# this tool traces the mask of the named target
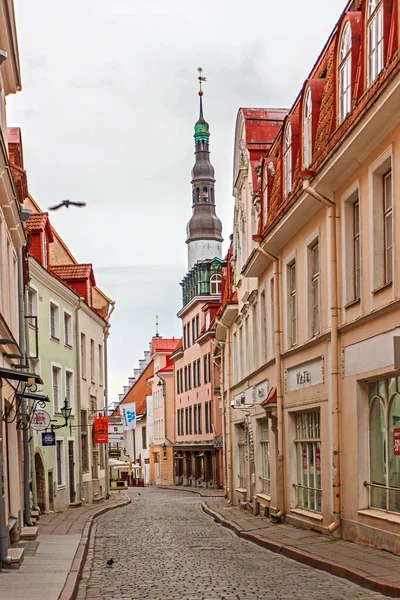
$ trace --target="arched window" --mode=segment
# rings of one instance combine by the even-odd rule
[[[343,122],[346,117],[351,111],[351,47],[352,43],[351,36],[351,30],[350,23],[347,23],[344,28],[342,34],[340,46],[339,61],[339,123]]]
[[[203,189],[203,203],[208,203],[208,190],[206,186],[204,186]]]
[[[399,488],[400,461],[400,432],[399,428],[400,422],[400,396],[397,392],[391,399],[389,411],[388,432],[390,442],[389,445],[389,454],[388,485],[392,488]],[[400,491],[396,491],[392,489],[389,492],[389,504],[388,509],[389,511],[400,512]]]
[[[386,509],[386,491],[384,488],[386,485],[386,472],[387,468],[386,453],[386,440],[385,413],[382,400],[378,395],[372,399],[370,407],[370,421],[369,425],[370,443],[370,472],[371,490],[370,495],[372,507]],[[384,486],[382,488],[374,486]]]
[[[309,87],[305,95],[304,107],[303,130],[303,165],[306,170],[309,167],[312,161],[312,103],[311,90]]]
[[[215,274],[211,276],[210,281],[210,294],[213,295],[219,295],[221,292],[221,275],[219,274]]]
[[[383,0],[368,0],[368,10],[367,14],[368,18],[367,24],[368,50],[368,83],[372,84],[375,80],[383,68]]]
[[[284,145],[284,197],[286,198],[290,193],[292,189],[292,132],[290,122],[286,128],[285,134]]]

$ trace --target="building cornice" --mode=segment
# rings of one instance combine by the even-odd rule
[[[57,294],[74,306],[77,307],[79,303],[79,297],[70,287],[65,284],[63,284],[61,280],[57,278],[44,268],[33,256],[29,256],[29,269],[30,275],[53,292]]]

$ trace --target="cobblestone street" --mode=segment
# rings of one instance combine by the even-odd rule
[[[194,494],[149,488],[129,491],[133,499],[132,504],[99,517],[93,530],[90,548],[78,594],[78,600],[102,599],[115,600],[124,598],[134,600],[288,600],[294,599],[335,600],[349,599],[367,600],[387,597],[258,547],[237,537],[231,532],[217,524],[201,510],[202,498]],[[112,568],[107,568],[106,563],[111,557],[114,561]]]

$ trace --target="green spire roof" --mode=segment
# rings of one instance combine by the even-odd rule
[[[202,95],[200,95],[200,113],[199,118],[195,125],[194,132],[195,130],[194,136],[196,144],[200,142],[204,142],[208,143],[210,135],[209,130],[209,124],[205,120],[203,114],[202,99]]]

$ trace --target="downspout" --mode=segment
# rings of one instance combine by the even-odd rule
[[[104,338],[104,392],[104,403],[105,415],[108,416],[108,341],[110,325],[107,323],[103,330]],[[107,443],[105,455],[105,489],[106,499],[110,498],[109,462],[109,448]]]
[[[309,180],[305,179],[303,182],[303,189],[310,195],[328,208],[328,222],[330,242],[330,261],[331,265],[330,272],[331,300],[330,298],[331,324],[331,375],[332,397],[332,483],[333,505],[333,521],[328,527],[330,533],[333,533],[341,524],[341,503],[340,442],[340,410],[339,387],[338,334],[338,313],[337,290],[337,254],[336,231],[336,204],[323,196],[312,187]]]
[[[4,468],[3,445],[3,422],[0,418],[0,563],[11,565],[11,558],[8,554],[8,531],[5,514],[5,501],[4,497],[5,493],[4,488]],[[0,417],[2,416],[3,396],[2,398],[3,380],[4,379],[0,378]]]
[[[215,342],[211,339],[211,343],[215,348],[219,348],[221,351],[221,361],[219,364],[215,359],[212,353],[212,360],[215,367],[218,368],[220,375],[219,379],[220,381],[220,400],[222,399],[223,412],[222,427],[222,440],[225,440],[226,431],[225,424],[225,405],[223,395],[223,382],[222,384],[223,376],[223,351],[222,347],[219,342]],[[225,445],[223,442],[222,449],[222,463],[224,471],[224,477],[223,481],[225,482],[226,480],[225,476],[226,472],[226,458]],[[211,425],[214,436],[215,436],[216,432],[214,424],[216,420],[215,417],[216,407],[214,401],[212,404],[213,411],[212,420],[212,425]],[[215,449],[217,453],[218,452],[216,447]],[[214,384],[214,390],[215,388],[215,382]]]
[[[18,300],[19,322],[19,343],[22,355],[23,364],[26,364],[27,358],[25,327],[25,302],[24,285],[23,262],[23,253],[22,248],[17,248],[18,268]],[[31,527],[30,493],[30,489],[29,485],[30,481],[29,430],[24,428],[22,433],[23,441],[23,486],[24,508],[24,524]],[[23,398],[21,409],[23,422],[26,421],[28,414],[28,403],[26,398]]]
[[[221,395],[223,399],[224,415],[224,424],[225,432],[224,439],[226,479],[226,496],[230,505],[233,501],[233,480],[232,457],[233,453],[232,442],[232,429],[231,408],[229,402],[229,395],[231,384],[230,359],[231,359],[230,354],[231,343],[230,336],[230,328],[225,325],[220,321],[216,319],[216,324],[224,328],[227,332],[227,339],[223,348],[223,374],[221,378]],[[225,399],[225,367],[226,369],[227,397]]]
[[[85,500],[82,496],[83,486],[83,475],[82,470],[83,466],[82,459],[82,433],[81,410],[81,368],[80,355],[81,351],[80,346],[79,311],[81,306],[81,298],[78,298],[78,303],[75,309],[75,341],[76,355],[77,393],[77,412],[76,419],[77,417],[78,440],[77,448],[78,462],[79,467],[78,472],[78,481],[77,498],[85,504]]]
[[[281,347],[281,336],[282,332],[281,323],[280,298],[281,271],[280,266],[281,264],[279,258],[266,251],[260,247],[255,247],[257,251],[273,262],[274,276],[274,302],[275,324],[274,338],[275,344],[275,357],[276,377],[277,399],[277,420],[278,442],[278,477],[279,499],[279,507],[275,517],[281,519],[285,513],[285,471],[284,448],[283,390],[283,385]]]

